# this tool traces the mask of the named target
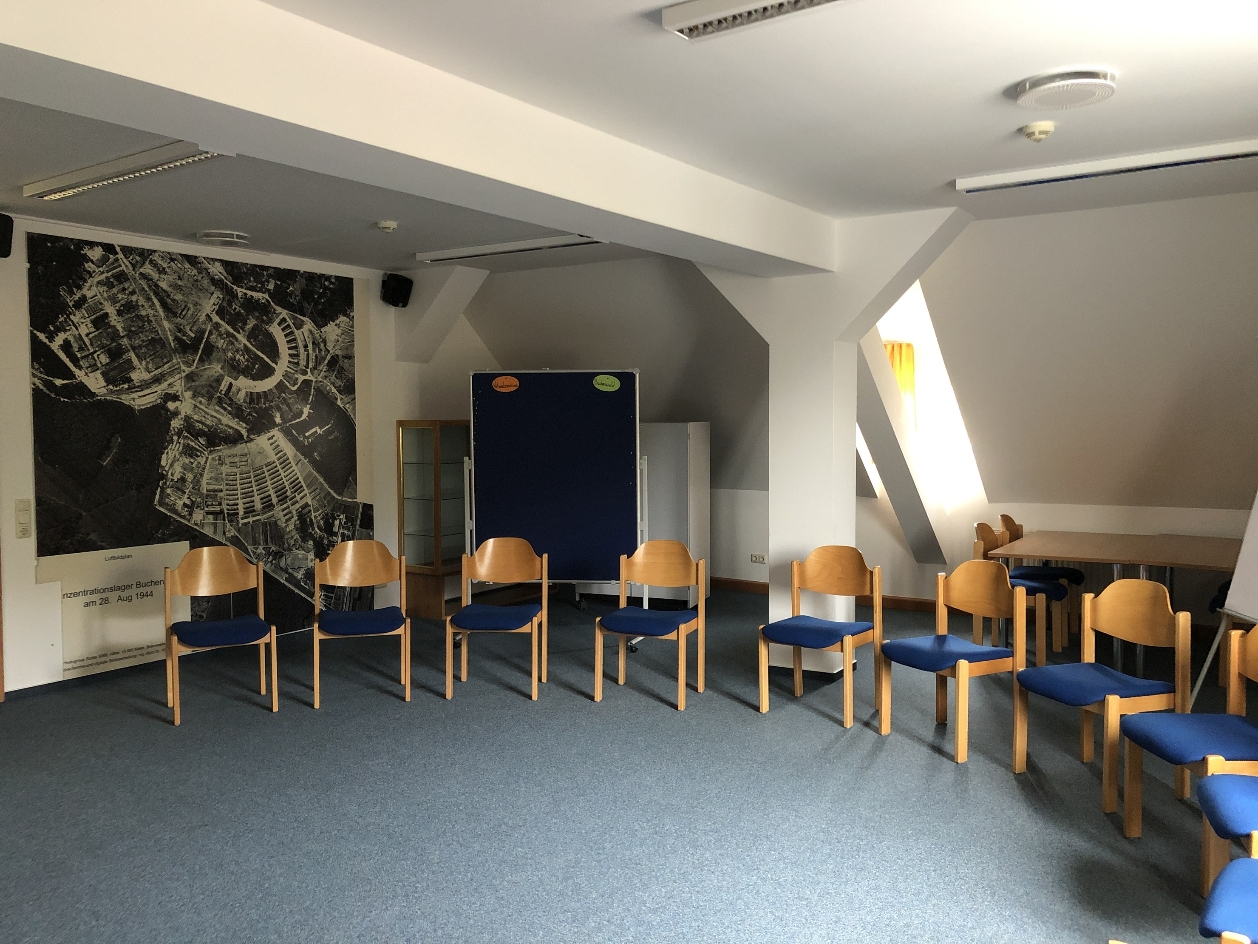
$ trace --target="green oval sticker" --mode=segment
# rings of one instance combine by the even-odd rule
[[[620,380],[614,376],[606,374],[600,374],[593,377],[593,385],[600,390],[609,392],[618,390],[621,385]]]

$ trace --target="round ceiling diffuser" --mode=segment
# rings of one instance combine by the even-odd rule
[[[1063,72],[1026,79],[1016,87],[1016,101],[1020,106],[1042,110],[1062,110],[1090,105],[1107,99],[1113,95],[1116,89],[1116,75],[1112,72],[1097,70]]]

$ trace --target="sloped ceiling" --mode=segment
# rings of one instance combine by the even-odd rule
[[[768,344],[691,263],[654,256],[639,259],[490,275],[464,314],[503,369],[640,369],[640,409],[643,422],[711,422],[713,488],[768,489]]]
[[[1258,475],[1258,194],[1243,194],[972,223],[921,281],[990,501],[1241,509],[1252,506]]]

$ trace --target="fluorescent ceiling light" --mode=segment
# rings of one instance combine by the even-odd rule
[[[467,247],[416,253],[416,261],[429,263],[454,261],[543,250],[597,244],[601,244],[601,240],[577,234],[561,235],[472,247]]]
[[[1250,158],[1258,156],[1258,138],[1229,143],[1177,149],[1113,158],[1044,167],[1026,170],[959,178],[955,181],[956,190],[966,193],[975,193],[1011,189],[1050,183],[1081,180],[1134,173],[1158,169],[1197,165]]]
[[[185,166],[223,155],[216,152],[203,150],[196,144],[180,141],[23,186],[23,196],[51,200],[58,200],[114,184],[129,181],[163,171]]]
[[[752,2],[732,0],[689,0],[665,8],[661,11],[663,28],[691,40],[701,39],[749,26],[785,15],[825,5],[836,0],[783,0]]]

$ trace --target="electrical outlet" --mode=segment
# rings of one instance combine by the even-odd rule
[[[751,562],[754,564],[766,564],[766,555],[754,553],[750,555]]]
[[[31,499],[20,499],[15,501],[16,537],[20,539],[30,538],[32,533]]]

